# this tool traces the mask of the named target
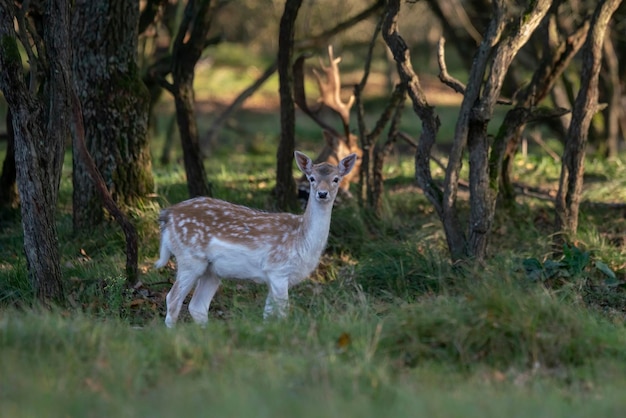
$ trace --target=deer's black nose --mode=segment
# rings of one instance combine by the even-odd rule
[[[324,191],[320,191],[319,193],[318,191],[318,198],[322,199],[326,199],[328,196],[328,192]]]

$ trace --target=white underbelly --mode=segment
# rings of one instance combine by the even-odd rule
[[[223,279],[250,280],[259,283],[268,283],[270,279],[274,279],[282,277],[287,279],[290,286],[296,285],[306,279],[317,266],[317,260],[304,260],[297,256],[287,258],[282,262],[270,262],[271,246],[261,246],[254,248],[218,240],[214,238],[211,242],[207,254],[210,268],[214,274]]]
[[[263,283],[267,282],[266,265],[268,248],[260,247],[254,249],[236,244],[223,242],[215,239],[210,243],[209,256],[209,264],[214,274],[221,278],[226,279],[251,280],[256,282]]]

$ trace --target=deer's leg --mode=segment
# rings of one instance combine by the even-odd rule
[[[208,312],[210,304],[221,282],[219,278],[212,274],[205,274],[199,278],[196,289],[195,289],[189,305],[189,311],[192,317],[197,324],[204,325],[208,322]]]
[[[288,279],[282,279],[280,280],[271,280],[269,286],[269,293],[267,297],[264,312],[264,319],[267,319],[271,317],[285,317],[288,310]]]
[[[166,298],[167,309],[167,313],[165,321],[166,326],[170,328],[174,326],[177,320],[184,300],[196,283],[199,277],[205,273],[207,265],[200,260],[182,259],[178,260],[178,267],[177,278]]]

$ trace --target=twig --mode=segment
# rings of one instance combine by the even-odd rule
[[[440,81],[451,88],[456,92],[464,95],[466,90],[466,86],[462,82],[457,79],[453,77],[448,73],[447,66],[445,60],[445,38],[441,37],[438,44],[438,49],[437,53],[439,68],[440,68],[439,77]],[[498,98],[496,102],[499,104],[512,105],[512,100],[505,98]]]
[[[527,136],[535,142],[547,153],[552,157],[555,162],[560,162],[561,160],[560,156],[548,147],[546,143],[542,140],[540,135],[536,132],[532,132]]]

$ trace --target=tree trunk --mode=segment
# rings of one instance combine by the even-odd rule
[[[278,63],[281,127],[280,141],[277,153],[276,203],[278,208],[283,210],[297,208],[296,188],[293,173],[293,163],[295,147],[295,106],[292,94],[293,90],[293,81],[292,58],[293,52],[295,23],[302,0],[286,0],[283,14],[280,22],[278,52]]]
[[[75,84],[82,107],[88,149],[114,200],[120,206],[131,205],[138,199],[152,192],[154,187],[148,138],[149,94],[141,79],[136,62],[137,54],[139,7],[135,2],[127,2],[76,0],[74,7],[72,22],[73,50],[75,56],[81,58],[74,61],[73,69]],[[74,187],[73,204],[75,229],[84,230],[103,221],[103,207],[101,198],[83,161],[75,156],[73,175]]]
[[[617,158],[619,153],[619,122],[624,112],[621,106],[621,99],[623,92],[619,75],[619,64],[617,54],[610,36],[606,36],[604,40],[603,51],[604,61],[606,69],[603,79],[605,95],[608,99],[609,104],[604,112],[605,116],[606,155],[610,158]]]
[[[176,114],[182,146],[189,193],[190,197],[212,195],[211,185],[207,180],[200,149],[198,132],[194,106],[195,97],[193,87],[195,66],[206,46],[208,33],[219,2],[208,0],[189,0],[173,46],[171,74],[172,72],[173,84],[163,84],[173,95],[175,100]]]
[[[479,261],[484,259],[487,254],[487,247],[495,212],[498,184],[490,174],[489,154],[491,145],[487,133],[488,122],[492,119],[495,105],[499,99],[505,76],[513,60],[522,46],[527,42],[547,13],[551,4],[551,0],[539,0],[529,5],[523,12],[524,19],[514,20],[502,27],[501,38],[495,47],[490,60],[488,75],[485,82],[480,99],[475,102],[468,115],[467,136],[469,155],[470,202],[469,235],[468,245],[469,255]],[[497,164],[493,164],[492,168],[499,174],[501,159]]]
[[[68,92],[69,82],[67,66],[71,63],[69,27],[70,4],[69,0],[49,0],[42,18],[43,38],[39,38],[38,34],[30,34],[36,42],[38,60],[48,64],[39,66],[34,61],[35,55],[28,49],[31,59],[31,71],[36,67],[42,70],[43,80],[38,80],[35,75],[31,73],[31,89],[24,80],[21,56],[17,44],[14,23],[15,10],[11,1],[0,0],[0,11],[0,86],[13,113],[12,122],[15,134],[15,159],[17,170],[17,182],[21,200],[22,221],[24,232],[24,245],[30,281],[39,300],[46,304],[64,299],[55,215],[65,143],[69,136]],[[26,27],[20,27],[20,31],[26,31]],[[41,81],[41,87],[36,86]]]
[[[395,107],[386,141],[382,144],[376,143],[373,153],[374,160],[372,172],[373,180],[373,189],[370,193],[373,207],[377,216],[381,217],[383,213],[384,177],[383,173],[384,163],[391,152],[396,141],[398,133],[398,129],[401,122],[406,96],[405,85],[399,84],[394,92],[394,96],[399,96],[398,102]]]
[[[590,30],[582,52],[583,56],[583,64],[581,78],[581,87],[575,102],[562,160],[562,168],[555,205],[555,228],[557,233],[555,236],[556,244],[562,243],[568,236],[576,233],[578,224],[578,214],[583,182],[584,160],[589,127],[592,119],[598,108],[598,79],[602,60],[603,42],[610,18],[622,0],[602,0],[598,4],[592,18]]]

